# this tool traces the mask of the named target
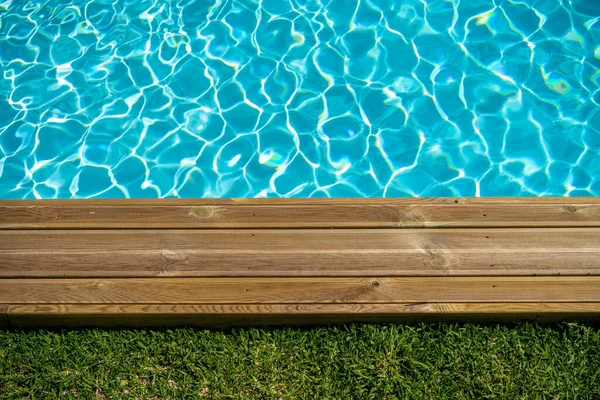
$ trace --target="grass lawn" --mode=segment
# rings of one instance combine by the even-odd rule
[[[0,332],[0,399],[100,398],[136,398],[297,399],[493,398],[526,398],[555,399],[600,398],[600,329],[582,324],[570,323],[549,326],[527,323],[511,326],[500,325],[448,324],[401,325],[350,325],[318,328],[240,329],[217,331],[187,329],[169,330],[108,330]]]

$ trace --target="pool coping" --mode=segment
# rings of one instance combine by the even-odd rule
[[[309,199],[202,199],[38,200],[0,201],[0,312],[0,328],[63,327],[221,326],[281,324],[322,324],[353,321],[382,322],[439,320],[596,319],[600,318],[600,198],[536,198]]]

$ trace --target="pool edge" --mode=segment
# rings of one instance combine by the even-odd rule
[[[449,199],[380,199],[122,200],[0,201],[0,253],[0,328],[191,326],[216,327],[244,325],[320,324],[343,322],[406,322],[435,320],[468,321],[560,320],[565,319],[598,320],[600,313],[600,227],[600,198],[479,198]],[[181,297],[165,296],[176,288]]]

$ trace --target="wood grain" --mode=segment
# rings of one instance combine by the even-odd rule
[[[573,318],[593,320],[600,316],[600,303],[405,303],[401,304],[238,304],[234,305],[212,304],[208,305],[98,304],[29,305],[10,306],[7,312],[14,328],[53,327],[89,327],[93,326],[112,327],[150,327],[183,326],[223,327],[233,325],[327,324],[358,321],[379,322],[399,322],[431,320],[501,320],[534,319],[541,321],[554,321]]]
[[[487,276],[560,275],[600,275],[600,228],[527,228],[517,229],[497,228],[493,229],[414,229],[258,230],[36,230],[0,231],[0,277],[165,277],[306,276]]]
[[[368,321],[416,321],[428,319],[469,319],[568,318],[599,319],[600,315],[600,198],[509,198],[443,199],[281,199],[0,201],[0,328],[55,326],[159,326],[182,325],[210,326]]]
[[[367,303],[474,302],[478,303],[495,302],[600,302],[600,277],[465,277],[365,278],[270,278],[186,278],[70,279],[0,279],[0,303],[12,305],[21,304],[176,304],[303,304],[326,303]]]
[[[64,200],[0,201],[0,229],[37,229],[60,228],[97,229],[114,228],[325,228],[472,227],[542,227],[575,226],[600,227],[600,198],[516,198],[426,199],[216,199],[194,200],[173,199],[135,200]]]

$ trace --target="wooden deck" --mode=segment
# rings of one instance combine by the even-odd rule
[[[118,200],[0,201],[0,328],[54,326],[159,326],[182,325],[219,326],[231,324],[324,323],[348,321],[396,321],[433,319],[600,318],[600,198],[492,198],[488,199],[368,199]]]

